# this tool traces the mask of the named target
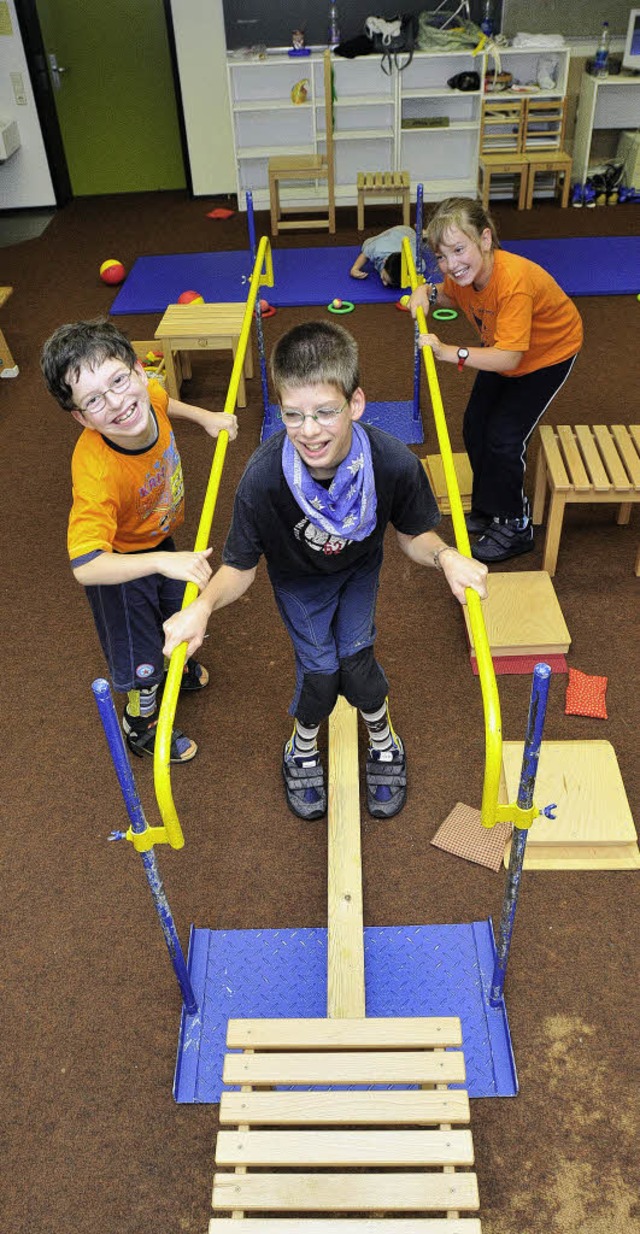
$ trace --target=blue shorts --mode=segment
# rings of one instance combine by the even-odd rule
[[[159,684],[164,679],[163,622],[180,610],[186,583],[157,574],[153,574],[126,583],[102,586],[89,586],[85,588],[114,689],[119,692],[126,692]],[[158,548],[163,551],[175,551],[175,543],[168,537]]]

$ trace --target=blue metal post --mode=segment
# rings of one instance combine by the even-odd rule
[[[139,834],[144,832],[148,826],[125,748],[122,730],[119,723],[108,682],[103,679],[96,679],[92,684],[92,688],[116,773],[133,831]],[[187,1013],[193,1015],[198,1009],[181,946],[159,871],[154,849],[140,853],[149,886]],[[125,837],[123,832],[114,832],[112,838],[119,839]]]
[[[264,413],[264,427],[270,426],[272,421],[269,397],[265,347],[260,296],[258,296],[255,303],[256,329]],[[249,237],[251,254],[254,264],[257,250],[254,213],[252,193],[247,190],[246,196]]]
[[[414,373],[412,418],[414,422],[420,422],[420,379],[422,367],[420,349],[418,344],[419,330],[416,322],[414,333]],[[417,274],[422,274],[422,259],[423,245],[422,241],[423,223],[423,185],[417,185],[416,219],[415,223],[416,231],[416,270]]]
[[[513,832],[509,867],[503,902],[489,1002],[492,1007],[499,1005],[502,1000],[505,977],[511,942],[528,833],[527,829],[514,827]],[[545,663],[538,663],[534,669],[530,703],[517,804],[522,809],[530,809],[532,805],[552,669]]]

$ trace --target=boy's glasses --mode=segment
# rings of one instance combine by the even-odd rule
[[[347,406],[351,400],[346,399],[340,408],[319,408],[315,413],[304,413],[299,410],[284,408],[279,409],[280,418],[286,427],[295,428],[301,428],[306,419],[310,418],[322,426],[328,427],[334,424]]]
[[[91,415],[100,413],[106,408],[108,395],[122,396],[129,389],[132,379],[134,369],[118,372],[107,389],[90,397],[79,409],[83,413]]]

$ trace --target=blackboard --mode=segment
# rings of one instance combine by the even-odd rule
[[[510,37],[519,32],[540,33],[559,33],[569,37],[580,37],[593,40],[593,49],[595,53],[603,21],[608,21],[612,35],[626,35],[630,10],[633,6],[626,0],[538,0],[534,3],[529,0],[504,0],[503,23],[503,33]],[[640,4],[640,0],[636,0],[635,7]]]
[[[290,47],[293,29],[304,29],[308,46],[318,48],[327,46],[329,0],[231,0],[224,0],[224,10],[226,41],[229,49],[263,44],[269,47]],[[397,0],[337,0],[339,22],[342,39],[351,39],[362,33],[365,21],[371,14],[389,20],[397,16],[399,12],[418,12],[436,9],[438,0],[427,0],[415,7]],[[481,0],[472,0],[470,7],[472,19],[480,21]],[[455,9],[455,5],[448,0],[448,7]],[[494,3],[494,9],[499,9],[499,3]]]

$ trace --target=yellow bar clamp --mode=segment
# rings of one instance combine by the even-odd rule
[[[502,735],[500,705],[494,669],[480,598],[475,590],[467,588],[465,593],[476,655],[484,709],[486,751],[481,813],[482,825],[491,829],[498,820],[498,798],[502,766]],[[465,522],[442,399],[433,355],[430,347],[423,347],[422,353],[428,381],[436,430],[450,505],[456,546],[461,554],[471,558],[470,543]],[[417,275],[409,242],[406,237],[403,241],[403,285],[409,284],[414,291],[425,280]],[[429,333],[423,309],[418,306],[417,322],[420,333]],[[509,807],[512,815],[519,807]]]
[[[173,799],[170,774],[170,758],[171,736],[186,656],[187,644],[183,643],[174,650],[171,657],[159,715],[154,752],[154,786],[163,826],[149,829],[140,836],[141,844],[128,833],[139,852],[157,843],[169,843],[174,850],[184,847],[184,838]],[[271,247],[268,237],[263,237],[259,243],[250,282],[244,317],[223,411],[229,415],[234,414],[258,293],[261,286],[273,287],[274,283]],[[217,436],[210,474],[193,551],[203,551],[208,545],[229,437],[225,430]],[[197,584],[190,582],[186,585],[182,609],[192,603],[199,593]],[[148,842],[150,832],[154,838]]]

